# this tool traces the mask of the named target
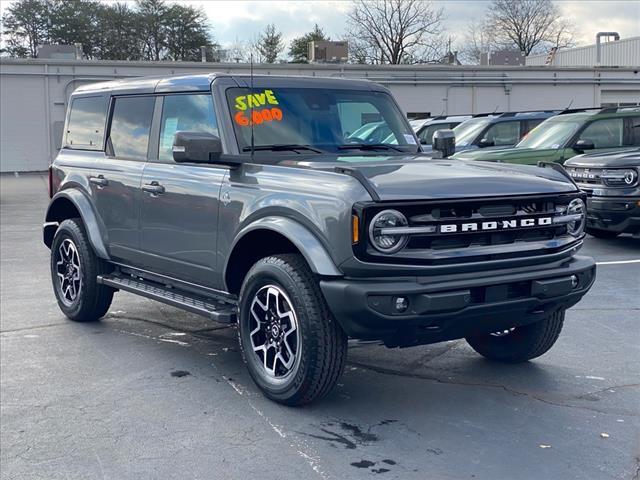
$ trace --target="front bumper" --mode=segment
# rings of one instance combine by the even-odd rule
[[[599,197],[589,196],[587,202],[587,228],[591,228],[621,233],[636,233],[640,232],[640,197]]]
[[[350,278],[321,280],[320,286],[334,316],[350,337],[369,340],[381,340],[389,346],[409,346],[462,338],[474,332],[492,332],[536,322],[560,309],[566,309],[577,303],[587,292],[595,280],[595,262],[591,257],[575,256],[561,263],[539,267],[536,271],[529,268],[512,269],[501,272],[486,272],[482,275],[462,274],[434,277],[407,277],[362,279]],[[410,305],[403,314],[394,310],[395,299],[400,296],[407,298]]]

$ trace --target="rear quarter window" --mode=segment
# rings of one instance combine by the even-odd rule
[[[102,150],[106,117],[106,98],[103,96],[74,98],[71,103],[65,143],[67,147],[76,149],[97,150]]]

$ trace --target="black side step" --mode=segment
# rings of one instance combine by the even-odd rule
[[[236,321],[236,307],[233,303],[224,302],[218,299],[198,295],[173,288],[154,282],[120,274],[112,274],[108,275],[100,275],[96,278],[98,283],[145,297],[194,313],[204,316],[221,323],[232,323]]]

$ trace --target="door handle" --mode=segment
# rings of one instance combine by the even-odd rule
[[[99,175],[97,176],[91,176],[89,179],[90,183],[97,185],[100,189],[108,185],[108,181],[103,175]]]
[[[165,187],[161,185],[156,181],[152,181],[151,183],[145,184],[142,186],[142,190],[146,192],[150,193],[154,196],[162,194],[165,192]]]

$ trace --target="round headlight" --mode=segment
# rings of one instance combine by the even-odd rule
[[[581,199],[577,198],[572,200],[569,204],[567,208],[567,215],[579,215],[579,218],[577,218],[568,223],[567,224],[567,230],[569,234],[576,237],[580,236],[584,230],[586,219],[586,210],[584,202]]]
[[[408,238],[405,234],[395,232],[391,229],[395,229],[408,226],[408,222],[405,216],[401,213],[395,210],[384,210],[375,215],[370,223],[369,230],[370,241],[375,248],[381,252],[388,254],[394,253],[400,250],[406,245]]]
[[[614,187],[619,186],[617,187],[632,186],[637,182],[638,178],[638,173],[633,169],[611,169],[609,170],[604,170],[601,175],[601,177],[606,185]]]
[[[631,185],[634,184],[637,178],[637,173],[633,170],[625,170],[624,173],[624,181],[627,185]]]

